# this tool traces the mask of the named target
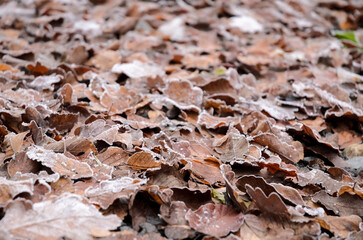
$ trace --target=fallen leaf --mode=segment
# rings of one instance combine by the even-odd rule
[[[27,155],[30,159],[35,160],[41,163],[41,164],[50,168],[55,172],[63,176],[68,176],[73,179],[92,177],[93,173],[89,165],[86,163],[67,157],[63,154],[58,153],[54,153],[53,151],[45,149],[42,147],[37,146],[33,146],[27,151]]]
[[[1,229],[5,230],[9,234],[14,238],[25,239],[31,238],[42,239],[58,239],[62,237],[77,239],[90,239],[94,231],[104,231],[113,230],[121,225],[121,220],[114,215],[104,216],[93,206],[84,202],[84,198],[78,195],[70,194],[66,194],[51,200],[33,204],[32,209],[26,209],[23,203],[19,201],[11,203],[7,210],[5,215],[0,222]],[[21,223],[17,220],[21,218]]]
[[[279,218],[285,218],[289,215],[287,207],[283,202],[280,196],[274,192],[271,193],[267,195],[263,192],[261,188],[257,187],[254,189],[248,184],[246,184],[246,188],[247,192],[260,210],[262,211],[262,213],[273,215]]]
[[[203,233],[209,235],[216,237],[221,237],[225,236],[231,232],[237,231],[241,227],[244,218],[242,213],[236,212],[233,207],[228,205],[214,204],[209,203],[200,207],[198,210],[194,211],[189,210],[185,216],[189,223],[191,227],[198,231]]]
[[[17,172],[24,173],[29,173],[33,172],[34,173],[38,171],[41,167],[40,163],[39,163],[28,158],[25,151],[21,151],[23,152],[19,152],[16,154],[14,156],[7,166],[8,170],[10,176],[14,176]]]
[[[326,193],[323,191],[319,191],[312,196],[312,200],[315,202],[319,202],[321,204],[327,209],[332,211],[336,214],[340,216],[347,216],[355,214],[361,216],[363,215],[363,208],[361,203],[362,199],[357,196],[351,195],[346,193],[341,195],[337,197],[330,196]]]
[[[126,164],[129,157],[129,155],[127,152],[120,148],[116,147],[109,147],[105,151],[98,154],[98,157],[103,164],[106,164],[112,166],[117,166],[121,165]]]
[[[359,230],[359,224],[363,221],[356,215],[351,215],[343,217],[331,216],[326,216],[323,218],[315,220],[321,225],[321,227],[326,229],[340,237],[345,238],[347,238],[350,232]]]
[[[130,198],[131,194],[134,194],[140,187],[142,185],[146,184],[146,180],[142,179],[134,179],[127,177],[123,177],[115,180],[108,180],[102,181],[96,186],[92,186],[86,189],[85,194],[86,197],[89,198],[90,202],[101,206],[102,209],[106,209],[117,199],[121,199],[122,201],[126,201]]]
[[[132,169],[137,170],[141,170],[146,169],[159,167],[161,164],[161,162],[157,162],[154,158],[151,153],[141,152],[137,153],[136,153],[130,157],[127,161],[127,163]]]
[[[9,201],[13,200],[14,197],[21,193],[26,193],[33,194],[34,186],[34,181],[31,179],[27,179],[18,181],[14,180],[9,180],[1,176],[0,181],[0,206],[4,207],[7,203]]]
[[[197,87],[193,87],[190,81],[185,80],[179,81],[181,80],[171,80],[168,84],[166,88],[164,90],[164,94],[166,94],[171,100],[176,102],[176,106],[181,108],[182,109],[187,109],[191,107],[195,107],[199,108],[200,107],[202,103],[203,93],[201,89]]]

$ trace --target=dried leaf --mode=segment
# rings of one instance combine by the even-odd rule
[[[266,214],[270,214],[278,217],[283,219],[289,215],[287,207],[283,202],[279,195],[274,192],[273,192],[268,195],[267,195],[258,187],[254,189],[248,184],[246,184],[246,188],[247,192],[251,197],[261,211]]]
[[[31,159],[43,163],[41,164],[50,168],[55,172],[63,176],[68,176],[73,179],[92,177],[93,173],[89,165],[88,164],[65,156],[64,154],[56,153],[50,150],[48,150],[38,146],[32,146],[27,152],[27,156]]]
[[[333,197],[328,195],[328,194],[323,191],[319,191],[313,195],[312,199],[314,202],[318,202],[322,204],[326,209],[334,211],[334,213],[339,215],[340,216],[347,216],[355,214],[361,216],[363,215],[362,199],[361,199],[357,196],[353,196],[348,194],[344,194],[337,197]]]
[[[338,236],[343,238],[347,238],[350,232],[359,230],[359,225],[362,221],[359,216],[354,215],[350,215],[350,216],[341,217],[333,216],[326,216],[323,218],[315,220],[322,226],[320,227],[322,227],[328,230]]]
[[[203,93],[201,89],[197,87],[193,87],[193,86],[190,81],[185,80],[181,81],[177,80],[171,80],[168,84],[164,91],[164,95],[165,93],[171,100],[176,102],[176,106],[182,109],[187,109],[191,107],[195,107],[199,108],[200,107],[202,103]]]
[[[89,198],[92,203],[100,205],[103,209],[107,209],[116,199],[122,199],[122,201],[128,200],[132,194],[138,190],[140,186],[146,184],[146,180],[140,179],[134,179],[127,177],[123,177],[116,180],[111,180],[101,181],[98,186],[92,186],[85,190],[85,196]]]
[[[1,229],[5,230],[15,238],[22,239],[57,239],[64,237],[75,239],[90,239],[94,232],[103,231],[114,230],[121,224],[121,220],[114,215],[104,216],[93,206],[83,202],[84,200],[81,196],[72,194],[66,194],[52,200],[49,200],[33,204],[32,209],[26,209],[22,202],[18,201],[12,203],[8,208],[5,215],[0,222]]]
[[[18,180],[9,180],[3,177],[0,177],[0,206],[4,207],[8,201],[12,200],[14,197],[21,193],[26,193],[33,194],[33,188],[34,182],[32,179]]]
[[[158,162],[156,161],[151,153],[141,152],[137,153],[136,153],[130,157],[127,161],[127,163],[131,168],[135,170],[139,170],[153,168],[159,167],[161,164],[161,162]]]
[[[225,236],[231,232],[237,231],[241,226],[243,222],[243,214],[235,211],[233,207],[228,205],[214,204],[208,204],[201,206],[198,210],[194,211],[189,210],[185,216],[189,223],[191,227],[200,232],[213,236],[217,237],[221,237]]]

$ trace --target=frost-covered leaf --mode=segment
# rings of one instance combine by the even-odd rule
[[[186,215],[186,219],[187,219],[191,227],[200,232],[213,236],[218,237],[222,237],[227,235],[228,233],[236,231],[239,229],[243,222],[243,214],[236,212],[234,208],[231,205],[213,204],[212,203],[201,206],[198,210],[194,211],[189,210]]]
[[[92,203],[100,205],[103,209],[107,209],[114,201],[114,200],[119,199],[128,200],[132,194],[136,192],[140,187],[142,185],[146,184],[147,181],[143,179],[133,179],[129,177],[124,177],[114,180],[108,180],[102,181],[96,186],[92,186],[85,190],[85,196],[89,198]]]
[[[47,150],[42,147],[37,146],[33,146],[28,150],[27,155],[31,159],[35,160],[42,163],[41,164],[50,168],[55,172],[63,176],[68,176],[73,179],[82,178],[92,177],[93,173],[90,167],[87,163],[76,160],[68,157],[63,154],[59,153],[55,153],[51,150]]]
[[[103,232],[107,235],[111,234],[108,230],[114,230],[121,224],[121,220],[116,215],[103,216],[94,206],[87,203],[83,197],[73,194],[65,194],[52,200],[36,203],[29,209],[20,201],[16,201],[10,204],[4,216],[0,222],[0,228],[11,234],[14,238],[21,239],[57,239],[64,237],[75,239],[91,239],[95,233]]]

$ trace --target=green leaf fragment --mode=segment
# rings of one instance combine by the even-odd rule
[[[244,205],[248,208],[251,204],[253,202],[249,201],[243,201]]]
[[[214,198],[220,201],[221,203],[225,204],[226,202],[225,197],[223,192],[219,192],[212,188],[212,192],[211,190],[212,194],[213,198]]]
[[[347,31],[335,30],[337,31],[332,31],[332,35],[337,38],[341,40],[347,40],[352,42],[358,45],[360,45],[360,43],[356,36],[354,31]]]
[[[92,152],[91,155],[92,157],[97,163],[100,167],[103,166],[102,162],[98,159],[96,155]]]
[[[226,74],[227,70],[227,69],[223,67],[219,67],[215,69],[214,68],[213,74],[217,76],[220,76]]]

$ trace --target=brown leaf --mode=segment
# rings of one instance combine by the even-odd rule
[[[34,173],[38,171],[41,167],[41,165],[39,162],[31,160],[28,156],[27,157],[25,150],[21,152],[17,153],[9,163],[7,167],[8,168],[8,172],[10,176],[14,176],[16,172],[25,173]]]
[[[190,170],[197,179],[207,184],[214,184],[223,182],[223,178],[221,174],[219,166],[220,164],[218,160],[212,157],[209,157],[202,161],[194,160],[185,161],[186,165],[185,165],[184,169],[189,170]]]
[[[227,127],[231,125],[236,125],[239,121],[239,119],[238,118],[230,117],[216,117],[211,115],[206,112],[203,111],[198,117],[198,124],[204,126],[209,129],[214,129],[222,127]]]
[[[305,204],[302,198],[302,197],[296,189],[292,187],[286,186],[281,184],[271,183],[271,184],[275,189],[277,193],[285,199],[295,204],[295,205],[299,205],[304,206]]]
[[[325,216],[324,218],[316,219],[316,220],[321,226],[321,227],[326,229],[338,236],[342,238],[347,238],[350,232],[357,231],[359,230],[359,225],[362,221],[360,217],[356,215],[352,215],[343,217],[331,216]]]
[[[3,207],[5,206],[7,202],[11,200],[16,196],[21,193],[26,193],[33,194],[34,186],[33,188],[34,182],[32,179],[16,180],[9,180],[3,177],[0,177],[0,206]]]
[[[161,165],[161,169],[154,171],[150,171],[146,174],[149,179],[148,183],[151,185],[156,185],[160,187],[169,187],[171,186],[176,187],[183,187],[187,186],[187,184],[184,180],[185,174],[183,174],[176,168],[172,166],[166,165]]]
[[[86,138],[82,137],[74,136],[72,137],[65,138],[61,141],[55,142],[45,145],[44,148],[48,150],[52,150],[57,153],[63,153],[66,151],[74,155],[75,156],[77,156],[86,152],[90,151],[97,152],[97,150],[93,143]]]
[[[31,159],[43,163],[41,164],[50,168],[55,172],[63,176],[68,176],[73,179],[92,177],[93,173],[89,165],[88,164],[65,156],[64,154],[56,153],[50,150],[48,150],[38,146],[32,146],[27,152],[27,156]]]
[[[303,148],[301,143],[296,141],[289,142],[285,142],[280,139],[275,135],[271,133],[263,133],[258,135],[254,136],[254,141],[264,146],[268,146],[271,151],[275,152],[280,155],[283,159],[287,159],[289,162],[296,163],[303,159],[304,155],[304,153]]]
[[[146,169],[159,167],[161,164],[161,162],[158,162],[156,161],[151,153],[141,152],[137,153],[136,153],[130,157],[127,161],[127,163],[132,169],[137,170],[142,170]]]
[[[8,208],[5,215],[0,222],[0,228],[4,230],[14,238],[29,239],[57,239],[64,237],[75,239],[90,239],[94,232],[99,231],[103,231],[114,230],[121,224],[121,220],[115,215],[104,216],[93,206],[84,202],[85,199],[78,195],[70,194],[66,194],[51,200],[33,204],[32,209],[26,209],[22,202],[18,201],[12,203]],[[17,220],[22,219],[22,221]]]
[[[298,179],[297,183],[301,186],[305,186],[309,184],[313,185],[317,184],[318,185],[322,185],[327,193],[332,194],[337,193],[341,187],[346,186],[351,186],[354,184],[350,183],[346,183],[334,180],[327,174],[317,169],[314,169],[308,172],[302,172],[298,173]]]
[[[220,159],[223,163],[230,162],[236,160],[244,159],[245,158],[245,154],[248,152],[249,148],[249,144],[246,138],[242,135],[235,129],[230,131],[229,132],[223,139],[222,137],[222,141],[215,142],[216,147],[215,148],[216,151],[222,155],[220,155]]]
[[[284,218],[290,215],[289,214],[287,207],[283,202],[279,195],[274,192],[273,192],[268,195],[267,195],[263,192],[261,188],[258,187],[254,189],[248,184],[246,184],[246,188],[247,192],[251,197],[261,211],[266,214],[270,214],[278,217],[283,219]]]
[[[104,50],[99,52],[87,62],[93,65],[102,71],[109,70],[111,70],[114,65],[120,62],[120,54],[116,51],[108,50]]]
[[[28,67],[27,68],[32,74],[37,75],[43,75],[50,70],[39,62],[37,61],[35,66],[30,64],[26,66]]]
[[[101,181],[98,186],[92,186],[86,189],[85,196],[89,198],[91,202],[95,204],[100,205],[102,209],[107,209],[116,199],[120,199],[123,201],[128,200],[132,194],[138,190],[140,186],[146,184],[146,180],[140,179],[134,179],[127,177],[123,177],[115,180],[109,180]]]
[[[240,230],[240,236],[243,239],[267,239],[265,240],[272,239],[291,239],[294,235],[294,231],[291,229],[284,226],[278,222],[268,220],[260,216],[256,216],[251,214],[246,214],[244,222]]]
[[[122,86],[116,85],[109,85],[105,87],[105,88],[102,95],[101,94],[100,101],[101,105],[106,109],[104,110],[111,111],[117,113],[122,113],[132,106],[136,105],[136,104],[139,99],[136,95],[135,92],[129,90]]]
[[[185,80],[179,81],[181,80],[171,80],[168,84],[164,91],[164,94],[168,96],[172,101],[172,102],[176,103],[176,106],[181,109],[188,109],[195,108],[195,107],[199,109],[202,103],[203,93],[201,89],[197,87],[193,87],[190,81]]]
[[[209,203],[200,207],[198,210],[194,211],[189,210],[185,216],[189,223],[191,227],[198,231],[203,233],[209,235],[217,237],[221,237],[225,236],[231,232],[237,231],[241,227],[244,218],[242,213],[236,212],[233,207],[228,205],[214,204]]]
[[[89,55],[85,46],[81,45],[79,45],[66,52],[66,61],[70,63],[78,64],[82,64],[88,59]]]
[[[98,157],[100,161],[104,164],[106,164],[112,166],[117,166],[121,165],[126,164],[129,157],[129,155],[127,152],[120,148],[116,147],[109,147],[103,152],[98,154]]]
[[[363,199],[363,187],[362,187],[357,184],[356,185],[350,186],[342,186],[339,190],[338,195],[340,196],[345,193],[347,192],[349,193],[353,193],[357,195],[362,199]]]
[[[60,131],[66,131],[71,129],[77,121],[78,120],[78,116],[77,114],[69,113],[57,114],[59,113],[55,114],[51,114],[49,117],[48,121],[49,125],[51,128],[55,128]]]
[[[348,194],[346,193],[337,197],[333,197],[328,195],[328,194],[323,191],[319,191],[312,196],[312,200],[315,202],[318,202],[323,205],[326,209],[334,211],[334,213],[340,216],[347,216],[355,214],[361,216],[363,216],[363,212],[362,199],[357,196]]]
[[[185,217],[186,213],[187,213],[188,209],[185,204],[185,203],[179,201],[177,202],[171,202],[170,206],[164,205],[166,204],[161,205],[160,210],[160,214],[163,220],[167,222],[169,225],[165,230],[165,234],[168,238],[177,239],[192,238],[195,234],[195,233],[188,225],[188,223]]]

